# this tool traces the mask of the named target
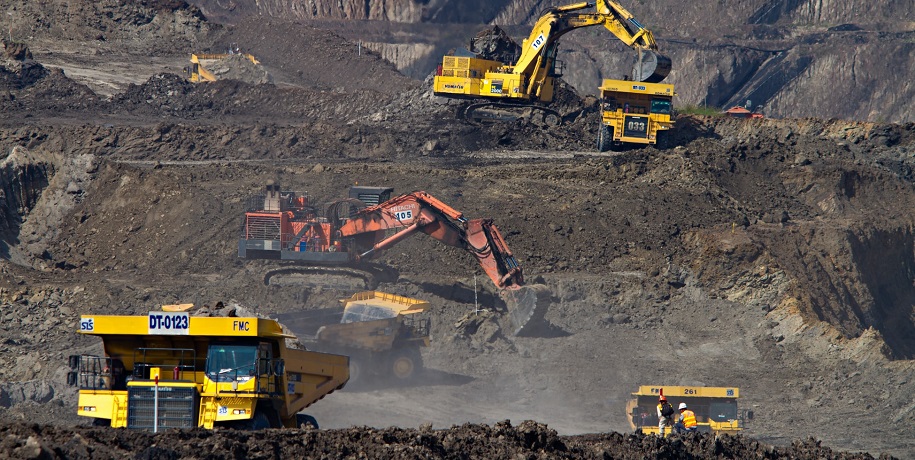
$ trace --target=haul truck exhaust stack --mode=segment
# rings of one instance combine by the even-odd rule
[[[152,430],[201,427],[210,429],[217,425],[241,429],[258,429],[274,427],[297,427],[302,422],[314,420],[298,412],[345,385],[349,378],[348,357],[288,348],[285,340],[295,336],[285,335],[277,321],[261,318],[191,316],[187,311],[154,311],[145,316],[115,316],[85,315],[80,318],[79,333],[101,337],[104,350],[104,356],[70,355],[68,383],[79,387],[78,415],[94,418],[97,425]]]

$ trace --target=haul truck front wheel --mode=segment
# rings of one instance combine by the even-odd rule
[[[606,125],[602,124],[599,129],[597,141],[598,151],[601,152],[605,152],[611,149],[613,137],[613,133],[612,128]]]

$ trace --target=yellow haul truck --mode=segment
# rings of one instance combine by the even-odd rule
[[[656,145],[666,147],[668,135],[674,124],[671,118],[672,108],[672,99],[675,94],[673,85],[668,84],[604,79],[600,88],[600,101],[601,123],[598,134],[597,143],[599,152],[618,149],[623,143]]]
[[[351,384],[365,385],[376,378],[392,378],[396,381],[406,381],[418,374],[423,366],[420,348],[430,346],[430,320],[419,316],[430,306],[428,302],[421,300],[378,291],[363,291],[341,300],[343,308],[327,308],[279,315],[279,319],[312,349],[350,355]]]
[[[695,413],[700,432],[736,434],[743,429],[746,420],[753,418],[753,411],[738,409],[739,389],[734,387],[651,386],[640,386],[638,392],[632,393],[633,398],[626,405],[627,417],[633,430],[640,430],[646,434],[659,434],[657,407],[661,391],[675,409],[674,419],[678,416],[676,409],[680,403],[686,403],[688,408]]]
[[[306,421],[317,424],[311,417],[297,413],[335,390],[343,388],[349,378],[348,357],[288,348],[285,341],[293,336],[286,335],[277,321],[259,318],[190,316],[187,311],[154,311],[145,316],[115,316],[85,315],[80,318],[79,333],[101,337],[104,350],[104,356],[70,355],[68,383],[79,387],[78,415],[95,418],[95,424],[158,431],[158,429],[225,426],[241,429],[259,429],[273,427],[295,427]]]

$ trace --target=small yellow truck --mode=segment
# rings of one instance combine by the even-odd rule
[[[217,317],[193,316],[187,311],[153,311],[144,316],[82,315],[78,333],[101,337],[104,350],[103,356],[73,355],[69,360],[68,384],[79,387],[77,415],[94,418],[95,424],[157,431],[162,429],[225,426],[240,429],[259,429],[273,427],[296,427],[306,421],[316,424],[313,419],[298,412],[345,385],[349,378],[348,357],[338,355],[288,348],[285,339],[294,337],[284,333],[280,324],[273,320],[254,317]]]
[[[657,407],[661,391],[675,409],[682,403],[686,403],[688,408],[696,414],[699,431],[735,435],[743,429],[746,421],[753,418],[753,411],[738,409],[739,388],[731,387],[660,386],[654,385],[642,385],[638,391],[632,394],[633,398],[627,404],[626,409],[631,428],[647,434],[659,434]]]

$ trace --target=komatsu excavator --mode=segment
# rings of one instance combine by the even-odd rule
[[[527,121],[552,125],[561,123],[561,114],[545,105],[554,99],[554,80],[560,73],[557,64],[558,39],[567,32],[579,28],[602,25],[625,44],[637,51],[637,60],[631,75],[632,80],[645,83],[660,83],[671,71],[671,59],[659,53],[653,34],[635,19],[633,15],[613,0],[598,0],[594,2],[583,2],[547,9],[538,20],[528,38],[523,41],[518,59],[512,64],[482,58],[477,54],[470,56],[444,56],[441,68],[436,73],[433,84],[434,94],[445,97],[475,99],[472,103],[463,108],[460,117],[471,121],[521,118]],[[506,115],[510,109],[519,109],[517,115]],[[595,11],[583,11],[592,7]]]
[[[335,266],[358,266],[413,234],[422,232],[447,245],[463,249],[472,254],[497,288],[508,309],[514,335],[530,332],[543,318],[550,298],[544,285],[525,286],[522,269],[492,219],[467,219],[463,214],[423,191],[416,191],[391,198],[393,188],[355,186],[350,188],[350,198],[329,203],[325,213],[311,203],[308,196],[294,192],[281,191],[277,184],[268,183],[264,195],[253,198],[245,215],[244,233],[239,240],[239,257],[247,259],[269,259],[292,260],[314,265]]]

